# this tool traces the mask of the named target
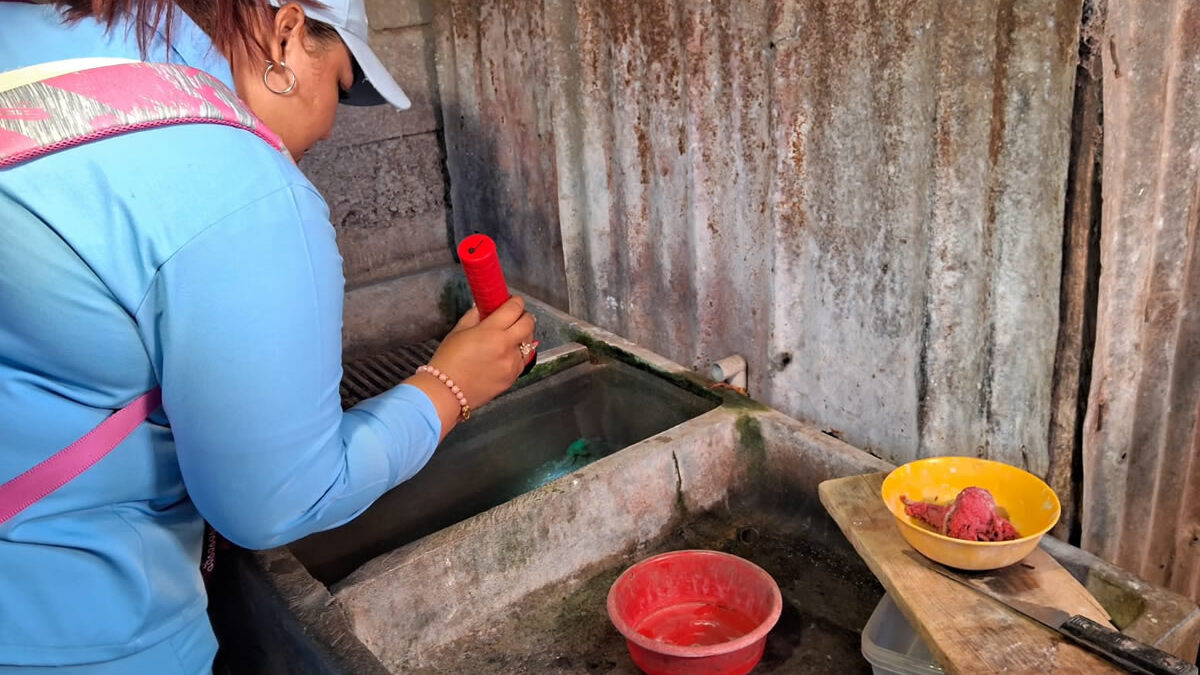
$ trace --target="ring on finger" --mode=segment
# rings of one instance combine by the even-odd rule
[[[528,358],[530,354],[534,348],[533,344],[526,342],[521,342],[518,348],[523,358]]]

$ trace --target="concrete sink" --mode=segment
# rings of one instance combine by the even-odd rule
[[[890,465],[790,417],[710,384],[681,366],[533,301],[544,352],[538,371],[452,435],[423,474],[386,496],[354,524],[267,552],[238,551],[219,566],[211,612],[223,647],[218,673],[636,673],[622,639],[606,618],[604,601],[609,586],[625,567],[653,553],[680,548],[717,548],[745,557],[766,569],[780,585],[786,605],[757,673],[870,673],[859,651],[859,634],[883,591],[820,505],[816,487],[824,479],[890,469]],[[1194,655],[1200,634],[1200,610],[1185,598],[1148,585],[1074,547],[1049,539],[1043,545],[1089,587],[1128,633],[1176,653]],[[574,439],[603,439],[601,450],[577,467],[556,465]]]
[[[538,368],[514,390],[474,414],[470,422],[454,429],[422,471],[381,498],[357,519],[337,529],[313,535],[288,547],[320,582],[334,584],[372,558],[503,503],[603,457],[680,424],[718,406],[720,400],[691,393],[645,371],[610,358],[589,356],[589,350],[578,344],[566,344],[542,354]]]

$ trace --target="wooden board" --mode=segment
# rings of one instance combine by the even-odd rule
[[[1055,632],[1010,610],[996,601],[943,576],[909,557],[912,548],[899,534],[895,520],[884,504],[880,493],[884,472],[825,481],[819,485],[819,498],[946,672],[976,675],[990,673],[1091,674],[1124,672],[1101,658],[1070,643]],[[1020,599],[1080,614],[1112,626],[1102,607],[1074,577],[1039,547],[1020,564],[1005,571],[1009,587],[1021,588]]]

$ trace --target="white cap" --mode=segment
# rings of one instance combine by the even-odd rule
[[[410,100],[368,45],[368,26],[364,0],[318,0],[316,7],[305,4],[301,4],[307,18],[328,24],[336,30],[348,48],[355,63],[354,83],[345,98],[341,102],[348,105],[367,106],[389,103],[402,110],[411,108]],[[272,5],[278,7],[290,0],[268,0]]]

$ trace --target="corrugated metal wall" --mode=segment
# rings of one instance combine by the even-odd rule
[[[1144,577],[1200,599],[1200,233],[1200,5],[1193,2],[1142,2],[1138,0],[1109,0],[1103,60],[1104,148],[1100,295],[1094,370],[1084,430],[1084,479],[1083,546]]]
[[[1093,41],[1075,99],[1082,0],[1032,0],[1000,3],[947,0],[642,0],[446,0],[435,5],[433,19],[455,238],[477,230],[497,236],[510,278],[552,303],[698,369],[734,351],[748,357],[754,397],[895,462],[936,454],[980,454],[1046,474],[1069,506],[1061,536],[1076,525],[1071,508],[1083,470],[1082,544],[1142,575],[1200,598],[1200,266],[1196,264],[1200,192],[1200,5],[1184,0],[1110,0],[1106,32]],[[1076,120],[1070,213],[1064,210],[1072,118]],[[1096,188],[1101,152],[1101,89],[1103,93],[1102,188]]]
[[[1063,211],[1080,0],[997,3],[920,1],[654,0],[632,3],[597,0],[448,0],[434,11],[456,234],[480,229],[498,235],[511,274],[532,292],[685,364],[697,366],[738,351],[750,361],[750,387],[758,398],[895,461],[951,452],[990,456],[1046,472],[1050,390],[1057,326]]]

